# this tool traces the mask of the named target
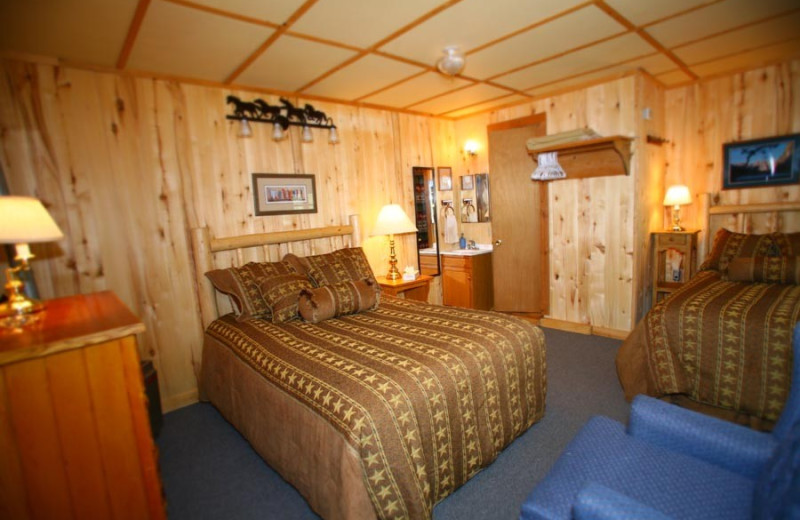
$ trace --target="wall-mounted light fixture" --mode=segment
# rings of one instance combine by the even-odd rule
[[[273,139],[277,141],[284,137],[284,132],[290,125],[303,127],[303,142],[310,142],[314,140],[310,128],[325,128],[330,130],[328,142],[333,145],[339,142],[337,130],[331,118],[321,111],[317,110],[311,105],[307,104],[302,108],[294,106],[291,102],[284,98],[280,98],[281,105],[270,105],[260,98],[251,102],[243,101],[232,95],[226,97],[226,104],[233,104],[233,113],[225,117],[231,120],[237,120],[241,122],[240,136],[245,137],[252,135],[252,131],[249,126],[249,122],[268,123],[273,123]]]
[[[546,181],[566,178],[566,174],[558,161],[558,156],[557,152],[549,152],[545,153],[539,153],[537,157],[537,167],[531,176],[532,180]]]
[[[473,140],[467,140],[464,145],[464,152],[471,157],[475,157],[479,149],[479,145],[477,141]]]

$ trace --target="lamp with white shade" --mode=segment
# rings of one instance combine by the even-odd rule
[[[16,267],[6,268],[6,289],[8,301],[0,306],[0,315],[14,320],[14,324],[24,324],[27,320],[27,316],[42,309],[43,304],[26,296],[24,292],[24,284],[17,275],[21,271],[29,269],[29,260],[34,257],[29,248],[29,243],[50,242],[63,238],[63,233],[39,200],[33,197],[11,196],[0,196],[0,243],[16,245],[16,259],[19,263]]]
[[[393,281],[401,279],[402,275],[397,268],[397,260],[395,252],[394,235],[400,234],[417,232],[417,228],[404,211],[398,204],[390,204],[383,207],[380,212],[376,223],[371,233],[371,236],[379,236],[388,235],[390,244],[390,267],[386,277],[389,280]]]
[[[680,226],[680,206],[693,203],[688,187],[684,185],[673,185],[668,188],[663,203],[666,206],[673,206],[673,224],[672,231],[683,231],[684,228]]]

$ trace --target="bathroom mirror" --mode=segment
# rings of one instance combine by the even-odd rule
[[[418,263],[420,273],[434,276],[440,274],[438,238],[438,225],[436,207],[436,190],[434,169],[427,167],[412,167],[415,221],[417,229],[417,241]]]

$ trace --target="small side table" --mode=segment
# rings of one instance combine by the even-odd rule
[[[404,280],[390,281],[384,275],[376,278],[383,291],[390,296],[397,296],[402,293],[406,299],[408,299],[427,302],[432,276],[426,275],[419,275],[415,280],[409,281]]]
[[[697,249],[697,236],[699,231],[695,230],[677,231],[670,231],[656,232],[652,233],[654,250],[653,263],[653,304],[666,297],[691,279],[695,273]],[[675,254],[681,256],[680,268],[667,274],[669,250],[674,250]]]

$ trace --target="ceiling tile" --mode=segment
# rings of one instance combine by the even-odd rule
[[[716,0],[679,0],[659,1],[627,0],[606,0],[607,4],[635,25],[640,26],[650,23],[704,4],[710,3]]]
[[[402,108],[443,93],[470,85],[469,81],[459,78],[448,77],[434,72],[430,72],[404,82],[391,88],[361,100],[365,102],[380,105]]]
[[[509,94],[507,90],[489,85],[483,84],[478,84],[441,97],[415,105],[409,107],[409,109],[420,112],[438,115],[464,108]]]
[[[274,0],[264,1],[242,0],[191,0],[195,3],[203,5],[224,11],[281,25],[298,9],[305,3],[305,0]]]
[[[298,32],[363,48],[371,46],[440,5],[441,0],[410,0],[383,2],[372,0],[348,0],[344,10],[342,2],[331,0],[320,0],[291,27],[291,31]]]
[[[687,64],[695,64],[768,45],[779,43],[793,39],[797,36],[797,29],[800,24],[800,11],[793,15],[785,16],[755,25],[748,26],[740,30],[728,32],[718,36],[674,49],[674,53]]]
[[[381,48],[385,52],[432,65],[441,57],[444,46],[459,45],[465,52],[554,15],[582,2],[582,0],[538,0],[534,11],[529,0],[488,1],[484,0],[464,0],[402,35]]]
[[[236,83],[257,86],[268,86],[272,89],[292,91],[300,88],[356,54],[354,51],[289,36],[282,36],[257,59],[236,79]]]
[[[518,94],[512,94],[512,95],[498,99],[472,106],[464,109],[458,110],[444,114],[446,117],[459,118],[468,116],[476,113],[523,102],[531,98]]]
[[[660,74],[656,76],[656,80],[668,87],[687,83],[692,81],[692,77],[682,70],[677,69],[672,71]]]
[[[748,24],[798,7],[797,0],[726,0],[685,14],[647,28],[647,32],[662,44],[669,48],[740,26]]]
[[[150,5],[129,60],[128,68],[174,75],[222,81],[260,45],[266,40],[273,30],[267,27],[219,16],[167,2],[155,2]],[[213,38],[209,35],[225,35],[225,38]]]
[[[391,59],[369,54],[307,89],[304,93],[351,101],[371,93],[422,71],[421,68]]]
[[[55,57],[83,63],[105,66],[115,65],[121,51],[139,0],[120,0],[112,2],[105,0],[63,0],[59,1],[33,0],[15,1],[5,0],[0,2],[0,49]]]
[[[477,52],[468,56],[464,75],[484,79],[526,64],[541,60],[581,46],[625,31],[624,27],[595,6],[589,6],[579,10]]]
[[[753,68],[784,60],[800,57],[800,39],[791,41],[762,48],[748,52],[692,66],[691,70],[701,77],[707,77],[713,75]]]
[[[550,83],[553,79],[567,77],[578,74],[591,72],[600,68],[607,68],[637,57],[654,53],[655,49],[638,36],[634,34],[627,34],[585,49],[580,50],[552,60],[529,67],[513,73],[496,78],[494,82],[521,90],[527,90],[539,85]]]

